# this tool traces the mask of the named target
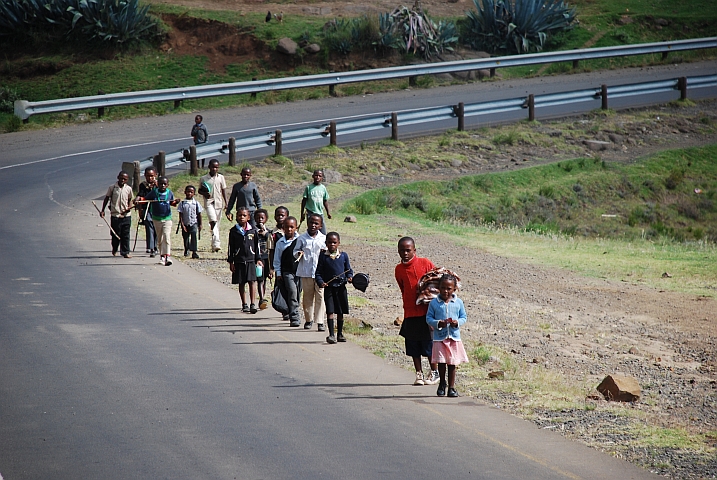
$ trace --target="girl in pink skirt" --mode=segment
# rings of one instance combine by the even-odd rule
[[[456,366],[461,363],[468,363],[468,359],[460,337],[460,326],[466,322],[467,318],[463,301],[455,295],[457,288],[457,280],[453,275],[445,274],[441,278],[439,285],[439,295],[430,302],[426,318],[427,323],[432,327],[433,335],[432,361],[437,363],[440,376],[440,382],[437,391],[437,396],[445,396],[448,385],[448,397],[458,397],[455,387]],[[448,384],[446,384],[446,365],[448,372]]]

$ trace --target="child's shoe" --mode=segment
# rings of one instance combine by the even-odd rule
[[[259,303],[259,308],[260,310],[264,310],[268,308],[268,302],[267,300],[262,298]],[[288,320],[288,317],[287,318]]]
[[[156,251],[155,250],[151,250],[147,252],[149,252],[149,257],[151,258],[155,258],[156,254]]]
[[[437,390],[437,396],[445,396],[446,394],[446,386],[448,386],[444,383],[440,383]],[[455,392],[455,391],[453,388],[452,390]],[[450,392],[449,395],[450,397]]]
[[[186,249],[184,252],[184,257],[188,257],[189,255],[189,253]]]
[[[191,258],[194,259],[200,259],[199,255],[195,252],[193,252]]]
[[[425,382],[426,385],[434,385],[440,382],[440,376],[438,371],[436,370],[432,370]]]
[[[323,324],[318,324],[318,331],[320,332],[324,332],[326,329],[325,325]]]
[[[247,304],[243,304],[242,307],[242,313],[249,313],[250,311],[249,306]]]
[[[255,304],[253,302],[250,306],[250,312],[251,314],[255,314],[259,311],[258,310]]]
[[[450,397],[457,397],[459,396],[455,388],[452,387],[448,389],[448,393],[447,396]]]
[[[161,255],[160,259],[160,263],[161,265],[165,265],[166,263],[166,257],[165,255]]]
[[[310,330],[312,327],[314,322],[308,321],[304,323],[304,329]]]
[[[343,334],[338,334],[337,337],[337,341],[340,342],[345,342],[347,341]]]
[[[335,337],[332,335],[326,337],[326,342],[329,344],[334,344],[337,342],[336,337]]]
[[[426,385],[425,384],[424,378],[423,376],[423,372],[418,372],[417,370],[416,375],[416,377],[414,382],[413,385],[420,386]]]
[[[165,266],[170,266],[172,265],[172,261],[170,257],[170,255],[167,255],[165,259]]]

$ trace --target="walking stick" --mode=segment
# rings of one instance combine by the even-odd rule
[[[140,223],[138,218],[138,220],[136,232],[134,244],[132,251],[133,252],[134,252],[136,247],[137,241],[138,232]],[[146,223],[147,215],[149,211],[150,206],[148,204],[145,209],[144,217],[142,220],[143,223]],[[142,202],[138,201],[134,203],[146,203],[147,201]]]
[[[119,240],[120,240],[120,236],[114,231],[109,223],[102,214],[100,210],[97,206],[94,200],[91,202],[100,215],[101,217],[109,228],[112,234],[115,237]]]

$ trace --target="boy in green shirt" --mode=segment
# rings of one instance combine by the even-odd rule
[[[326,223],[324,219],[324,209],[328,219],[332,219],[328,203],[329,195],[326,187],[322,184],[323,174],[323,170],[318,169],[313,172],[313,183],[306,186],[303,195],[301,207],[301,222],[304,221],[307,215],[315,214],[321,217],[322,221],[321,231],[325,236],[326,232]]]

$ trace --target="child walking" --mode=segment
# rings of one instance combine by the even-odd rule
[[[112,255],[115,256],[119,248],[121,255],[125,258],[131,258],[130,244],[131,228],[131,209],[133,208],[132,189],[128,184],[129,176],[126,172],[122,171],[117,175],[117,182],[109,187],[105,196],[100,214],[103,219],[105,216],[105,210],[109,202],[111,217],[110,227],[119,237],[111,234]]]
[[[460,337],[460,326],[466,323],[467,317],[464,305],[461,299],[456,296],[457,286],[457,279],[453,275],[445,274],[441,277],[439,285],[439,295],[430,302],[425,320],[433,329],[432,361],[437,363],[440,376],[440,381],[437,391],[437,396],[446,396],[446,386],[448,386],[448,397],[458,397],[455,387],[456,366],[469,361]],[[446,366],[448,371],[448,384],[446,384]]]
[[[259,301],[259,309],[263,310],[268,307],[268,303],[265,298],[266,288],[266,281],[270,273],[269,252],[268,250],[271,236],[270,231],[265,227],[268,220],[268,212],[264,209],[257,209],[254,213],[254,219],[259,241],[259,249],[261,262],[266,267],[262,269],[262,275],[257,278],[257,282]]]
[[[198,193],[204,197],[204,206],[208,219],[212,235],[212,252],[218,252],[221,250],[220,239],[220,230],[219,226],[221,219],[221,214],[223,207],[227,203],[226,192],[225,194],[226,184],[225,177],[219,173],[219,161],[216,159],[211,159],[208,164],[208,173],[199,179],[201,182]]]
[[[284,223],[289,216],[289,210],[284,206],[280,206],[275,209],[274,218],[276,222],[276,227],[270,230],[270,234],[268,239],[267,246],[269,257],[269,266],[270,270],[268,274],[268,278],[272,279],[275,274],[274,263],[276,246],[280,238],[282,238],[284,234]],[[282,314],[282,319],[285,321],[290,321],[290,317],[289,314]]]
[[[405,338],[406,355],[412,357],[416,373],[415,385],[433,385],[439,382],[439,375],[436,363],[431,363],[432,349],[432,342],[430,329],[426,322],[426,313],[429,305],[423,304],[417,305],[418,293],[418,282],[425,273],[436,267],[429,259],[416,256],[415,241],[410,237],[402,237],[398,243],[398,251],[401,261],[395,268],[395,277],[402,294],[404,317],[399,334]],[[424,378],[422,367],[422,357],[427,357],[430,363],[431,373],[428,378]]]
[[[322,221],[321,228],[321,233],[326,236],[326,227],[324,217],[324,210],[326,211],[326,215],[330,220],[332,217],[328,206],[329,195],[327,189],[322,183],[324,175],[323,170],[317,169],[312,173],[313,183],[306,186],[302,196],[301,213],[301,221],[313,214],[319,215]]]
[[[229,231],[229,248],[227,260],[229,262],[232,275],[232,284],[238,284],[239,292],[242,303],[242,312],[254,314],[258,312],[256,305],[256,290],[257,286],[256,265],[264,267],[259,255],[259,239],[255,229],[249,224],[250,214],[248,208],[240,207],[237,211],[237,224]],[[249,283],[249,296],[250,304],[248,306],[245,287]]]
[[[329,335],[326,339],[327,343],[346,342],[342,332],[344,322],[343,317],[349,313],[348,297],[346,283],[351,283],[353,279],[353,273],[347,253],[339,251],[340,241],[340,235],[336,232],[328,232],[325,243],[327,248],[319,257],[315,278],[316,284],[323,288]],[[336,337],[334,333],[334,320],[336,320]]]
[[[185,199],[180,202],[178,206],[179,220],[181,227],[184,246],[184,256],[188,257],[191,250],[193,259],[199,259],[197,252],[197,233],[202,231],[202,215],[203,209],[194,197],[196,190],[194,186],[189,185],[185,187]]]
[[[305,321],[304,328],[308,330],[312,328],[315,321],[318,325],[318,331],[325,332],[324,317],[324,289],[317,284],[314,279],[316,269],[321,251],[326,249],[325,241],[326,236],[320,232],[322,225],[322,217],[317,214],[310,214],[307,221],[308,225],[305,233],[300,235],[296,245],[293,250],[293,254],[298,263],[296,274],[301,280],[303,295],[302,303]]]
[[[172,206],[176,206],[178,202],[174,197],[172,191],[168,189],[168,178],[163,176],[158,178],[157,183],[157,187],[150,191],[145,198],[147,200],[157,200],[150,203],[150,210],[157,235],[157,241],[160,253],[160,264],[167,266],[172,266],[171,253],[171,235],[173,223],[172,220]]]
[[[156,256],[157,251],[157,239],[153,221],[148,204],[144,203],[137,204],[140,224],[144,225],[146,246],[146,251],[152,259]],[[155,168],[150,166],[146,168],[144,173],[145,181],[139,184],[137,197],[145,198],[157,185],[157,172]]]
[[[284,319],[289,319],[291,327],[298,327],[301,325],[299,307],[299,298],[301,294],[301,285],[300,278],[296,275],[297,267],[297,263],[294,258],[293,251],[298,241],[299,236],[297,233],[297,219],[292,216],[288,216],[283,222],[284,232],[283,236],[279,237],[277,241],[273,259],[273,267],[276,277],[276,285],[280,286],[286,300],[289,312]]]
[[[236,201],[237,211],[242,207],[247,207],[250,213],[250,222],[255,229],[256,225],[254,218],[254,214],[256,210],[262,208],[262,202],[259,194],[257,185],[253,182],[251,182],[252,172],[249,167],[244,167],[241,171],[241,181],[234,184],[230,196],[226,209],[226,216],[231,221],[233,217],[231,211]]]

